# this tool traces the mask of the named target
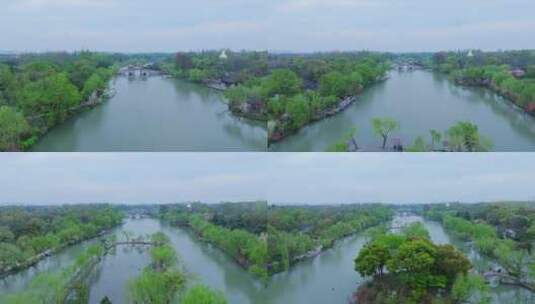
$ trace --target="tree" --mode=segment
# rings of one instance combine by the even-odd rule
[[[402,234],[403,234],[408,238],[415,238],[430,239],[430,237],[429,233],[422,222],[415,222],[402,228]]]
[[[160,272],[172,266],[176,263],[176,254],[173,248],[167,245],[157,246],[152,248],[150,252],[151,257],[153,262],[154,268],[156,271]]]
[[[25,115],[43,115],[47,117],[49,125],[53,125],[64,120],[67,116],[69,110],[79,104],[81,98],[77,88],[69,80],[65,73],[54,74],[36,82],[31,83],[25,86],[21,93],[21,105]]]
[[[27,122],[22,114],[11,107],[7,106],[0,106],[0,151],[12,150],[16,150],[19,145],[20,138],[24,133],[28,132],[30,128]]]
[[[355,267],[355,271],[359,272],[364,277],[378,274],[381,275],[383,274],[384,268],[387,262],[391,257],[389,252],[387,248],[380,244],[372,243],[367,245],[359,251],[358,255],[354,261]]]
[[[391,118],[386,117],[384,118],[376,118],[372,119],[372,125],[374,133],[379,136],[383,139],[382,146],[383,151],[386,147],[387,140],[390,133],[394,131],[399,129],[399,123],[394,120]]]
[[[336,96],[337,98],[341,98],[351,94],[351,84],[350,79],[341,73],[337,71],[333,71],[322,76],[320,80],[319,91],[322,96]]]
[[[264,89],[266,97],[272,97],[278,95],[292,96],[299,93],[301,90],[302,83],[300,78],[293,71],[286,69],[279,69],[273,71],[265,80],[263,84]]]
[[[485,282],[483,278],[478,275],[470,274],[462,274],[457,276],[457,277],[451,291],[452,297],[457,303],[469,303],[486,304],[490,302],[490,290],[488,286]]]
[[[419,136],[414,140],[414,142],[407,150],[411,152],[423,152],[427,151],[427,148],[425,143],[423,137]]]
[[[149,269],[145,269],[139,277],[129,282],[129,294],[134,303],[143,304],[151,304],[155,303],[168,304],[177,298],[177,293],[186,286],[186,280],[183,274],[177,271],[155,272]]]
[[[306,99],[303,95],[296,95],[287,101],[286,107],[286,111],[293,121],[290,125],[290,129],[297,129],[307,123],[311,119],[311,115],[310,106]]]
[[[15,237],[14,235],[8,227],[4,226],[0,226],[0,242],[5,242],[9,243],[13,241]]]
[[[435,149],[435,145],[436,143],[440,143],[442,136],[443,135],[439,132],[433,129],[431,131],[430,129],[431,140],[432,138],[431,145],[431,149],[433,150]]]
[[[82,92],[82,97],[85,99],[89,98],[94,92],[97,92],[105,86],[105,82],[103,78],[98,74],[94,73],[84,84]]]
[[[106,296],[100,301],[100,304],[112,304],[111,300]]]
[[[449,245],[441,245],[437,246],[435,268],[435,272],[446,276],[448,286],[452,285],[458,275],[466,275],[471,267],[470,261],[458,250],[454,246],[447,244]]]
[[[226,304],[227,302],[222,293],[214,291],[207,287],[203,285],[197,285],[188,289],[180,301],[181,304]]]
[[[468,122],[460,122],[455,125],[449,128],[446,133],[450,147],[453,151],[480,152],[484,152],[490,150],[490,142],[487,140],[480,137],[477,126]]]

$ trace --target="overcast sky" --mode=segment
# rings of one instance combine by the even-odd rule
[[[0,12],[0,49],[23,51],[72,50],[85,49],[107,51],[168,51],[210,49],[222,48],[291,51],[346,50],[413,51],[479,48],[485,50],[535,48],[535,0],[452,0],[444,1],[420,0],[174,0],[2,0]]]
[[[347,154],[309,153],[78,153],[28,153],[16,154],[2,153],[0,159],[0,202],[36,204],[105,202],[124,203],[170,203],[197,200],[207,202],[255,200],[267,200],[271,203],[306,203],[310,204],[329,203],[381,202],[388,203],[422,203],[452,201],[474,202],[500,200],[533,200],[535,196],[535,153],[439,154],[404,154],[382,153]]]

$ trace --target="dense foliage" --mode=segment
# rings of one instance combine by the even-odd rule
[[[121,223],[122,219],[122,214],[114,208],[108,205],[77,205],[73,206],[51,207],[0,207],[0,273],[28,266],[37,261],[45,255],[51,253],[69,245],[94,237],[107,230]]]
[[[29,148],[36,141],[39,136],[53,126],[63,121],[84,106],[95,104],[102,95],[114,71],[116,62],[123,59],[123,56],[98,53],[81,52],[72,54],[66,53],[51,53],[36,55],[23,55],[0,63],[0,151],[23,150]]]
[[[466,287],[465,281],[471,266],[469,260],[460,252],[451,245],[435,245],[429,239],[428,233],[421,224],[416,223],[402,230],[402,234],[395,234],[391,233],[378,235],[362,248],[355,259],[355,269],[362,277],[373,277],[373,281],[361,285],[354,297],[357,303],[430,303],[440,298],[445,302],[454,303],[453,298],[469,298],[473,290]],[[451,296],[453,285],[456,291],[455,297]]]
[[[325,249],[332,247],[337,240],[389,220],[393,212],[387,208],[380,205],[344,205],[340,206],[271,206],[268,212],[268,269],[271,274],[287,270],[294,263],[302,259],[313,256]]]

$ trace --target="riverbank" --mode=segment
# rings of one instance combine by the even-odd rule
[[[535,102],[529,103],[524,107],[519,105],[520,100],[519,96],[509,91],[503,89],[498,86],[495,82],[488,78],[471,79],[459,78],[454,78],[454,82],[458,85],[464,87],[477,87],[486,89],[500,96],[506,100],[514,107],[524,112],[525,113],[535,117]]]
[[[48,126],[46,123],[46,119],[45,115],[35,116],[27,118],[28,123],[35,128],[37,128],[35,133],[30,137],[22,141],[21,148],[22,151],[28,151],[44,137],[49,132],[54,128],[60,125],[66,121],[87,110],[92,109],[104,103],[117,94],[115,88],[111,86],[111,81],[109,79],[107,89],[94,91],[87,100],[80,102],[79,106],[71,107],[68,111],[68,115],[64,119],[64,120],[52,126]]]
[[[101,237],[108,233],[113,229],[117,228],[123,225],[122,223],[109,229],[104,229],[98,232],[94,235],[86,238],[71,242],[66,243],[57,247],[47,250],[41,253],[31,257],[26,261],[12,267],[5,269],[0,270],[0,280],[5,278],[32,267],[44,259],[52,256],[59,253],[64,250],[72,246]]]
[[[268,134],[268,144],[279,142],[289,136],[297,133],[304,127],[326,118],[333,116],[343,111],[358,100],[356,96],[350,96],[340,100],[337,104],[329,108],[323,110],[313,115],[311,119],[304,125],[300,128],[293,130],[281,130],[270,132]],[[271,129],[276,129],[276,126],[272,125]],[[273,124],[276,124],[274,121]]]

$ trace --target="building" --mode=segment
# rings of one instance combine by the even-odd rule
[[[221,60],[225,60],[229,58],[228,57],[226,51],[227,50],[223,50],[220,55],[219,57]]]
[[[521,78],[521,77],[525,76],[525,71],[519,68],[515,68],[510,71],[511,75],[517,78]]]

